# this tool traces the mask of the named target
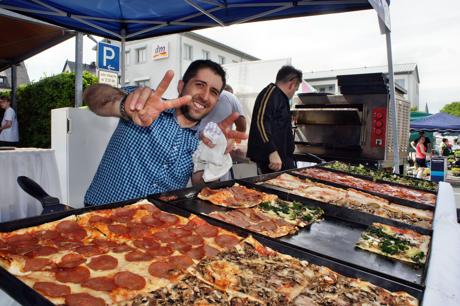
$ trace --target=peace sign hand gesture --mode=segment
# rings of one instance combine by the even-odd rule
[[[165,110],[179,107],[188,103],[191,101],[191,96],[184,96],[176,99],[165,101],[161,97],[167,89],[174,75],[173,71],[169,70],[168,69],[159,85],[155,91],[147,87],[139,88],[137,89],[127,97],[125,104],[125,110],[135,124],[145,127],[150,126],[160,115]]]

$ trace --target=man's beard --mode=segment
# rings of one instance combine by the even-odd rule
[[[190,106],[188,105],[182,105],[180,108],[181,112],[187,120],[194,122],[198,122],[201,121],[202,118],[196,118],[191,115],[189,109],[190,111]]]
[[[180,110],[181,112],[187,120],[194,122],[200,122],[203,117],[207,115],[207,113],[199,117],[200,118],[193,117],[191,113],[190,112],[190,106],[189,104],[185,104],[180,107]],[[180,92],[182,93],[178,96],[180,97],[184,96],[184,92]],[[194,96],[192,99],[191,103],[193,103]]]

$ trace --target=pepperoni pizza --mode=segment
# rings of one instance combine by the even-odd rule
[[[0,233],[0,265],[55,304],[82,305],[96,305],[115,304],[131,300],[135,297],[158,289],[180,280],[185,274],[186,269],[195,264],[204,257],[210,257],[239,243],[241,238],[229,232],[211,225],[196,216],[186,218],[161,211],[147,201],[115,209],[100,210],[72,216],[42,225],[6,233]]]

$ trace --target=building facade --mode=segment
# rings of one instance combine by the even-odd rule
[[[337,82],[337,75],[346,75],[370,73],[387,73],[388,71],[387,66],[375,66],[373,67],[364,67],[338,70],[303,72],[303,78],[319,92],[325,92],[333,94],[340,94],[340,89]],[[394,64],[394,73],[395,83],[403,88],[408,92],[405,97],[411,104],[411,108],[416,107],[418,110],[420,105],[419,96],[419,89],[420,79],[417,64],[413,63],[406,64]]]
[[[177,91],[176,84],[192,61],[199,59],[209,59],[222,64],[227,64],[258,60],[258,58],[240,51],[218,42],[192,32],[191,32],[146,39],[126,42],[125,47],[125,85],[149,86],[153,88],[156,88],[167,70],[172,70],[176,73],[171,83],[175,86],[170,86],[164,96],[167,98],[172,98],[177,97]]]

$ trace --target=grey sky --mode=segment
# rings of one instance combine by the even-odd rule
[[[262,59],[271,59],[291,57],[293,65],[305,71],[312,71],[383,65],[387,64],[385,38],[380,34],[376,14],[373,10],[356,12],[246,24],[222,28],[213,28],[197,32]],[[423,109],[427,101],[431,112],[436,112],[446,103],[460,100],[460,0],[441,0],[437,1],[419,0],[393,0],[390,5],[392,28],[393,58],[394,63],[417,63],[420,75],[420,104]],[[60,73],[66,59],[74,60],[74,40],[69,40],[30,59],[26,63],[31,79],[37,80],[44,76]],[[94,43],[85,37],[84,62],[88,63],[95,60],[95,53],[91,49]]]

